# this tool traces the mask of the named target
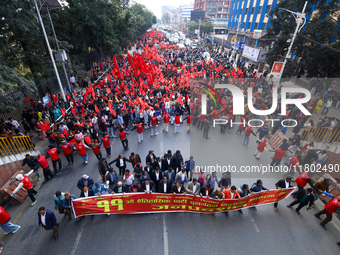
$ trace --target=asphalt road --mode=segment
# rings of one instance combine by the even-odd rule
[[[95,216],[93,222],[88,216],[78,222],[74,220],[70,222],[53,209],[53,195],[57,190],[66,191],[79,196],[80,192],[76,186],[77,181],[85,173],[91,176],[96,181],[101,181],[97,168],[97,159],[89,149],[89,164],[85,167],[79,155],[75,154],[76,164],[68,167],[66,159],[62,156],[62,160],[65,165],[64,170],[55,178],[46,184],[41,185],[39,189],[38,201],[34,207],[30,207],[28,198],[23,205],[11,208],[12,220],[23,227],[18,232],[1,239],[5,242],[3,254],[32,254],[36,255],[43,254],[57,255],[62,254],[156,254],[254,254],[339,254],[340,249],[335,242],[340,242],[339,221],[335,219],[327,225],[328,231],[323,230],[319,225],[319,220],[312,215],[324,205],[319,200],[316,204],[316,208],[306,212],[306,207],[301,210],[301,216],[296,215],[295,211],[285,206],[293,200],[289,198],[279,203],[279,211],[275,213],[272,205],[259,206],[257,211],[245,209],[243,216],[237,212],[230,212],[227,218],[223,212],[215,216],[186,213],[124,215],[101,215]],[[261,156],[261,160],[256,160],[253,155],[256,148],[255,137],[250,137],[250,147],[242,146],[243,136],[235,135],[236,127],[229,133],[221,134],[218,127],[210,129],[210,140],[202,138],[203,132],[194,127],[190,134],[186,134],[186,124],[181,125],[179,134],[174,134],[174,127],[170,125],[168,135],[161,131],[161,123],[158,136],[150,138],[150,129],[144,131],[144,143],[139,144],[135,130],[128,137],[130,151],[124,151],[119,139],[112,139],[113,158],[122,152],[127,158],[132,151],[140,155],[144,164],[148,149],[154,149],[157,157],[169,149],[174,152],[178,149],[182,151],[182,155],[186,159],[193,155],[197,165],[203,165],[215,164],[236,166],[270,164],[272,153],[266,152]],[[265,187],[273,188],[276,181],[282,178],[282,173],[272,173],[268,174],[254,173],[243,174],[232,173],[232,184],[238,187],[244,183],[252,184],[259,178],[263,179]],[[54,241],[51,231],[46,231],[38,227],[38,219],[37,214],[40,205],[54,211],[60,224],[59,229],[59,241]]]

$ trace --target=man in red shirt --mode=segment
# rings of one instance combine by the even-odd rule
[[[188,116],[182,120],[188,119],[187,120],[187,133],[190,133],[190,129],[193,118],[193,116],[189,114],[190,115],[186,115]]]
[[[179,132],[180,122],[180,115],[178,114],[176,114],[175,119],[175,134]]]
[[[7,213],[3,207],[1,205],[0,208],[0,227],[5,231],[4,235],[7,235],[12,232],[12,233],[16,233],[20,228],[21,226],[13,224],[10,220],[11,220],[11,215]],[[3,249],[0,249],[0,254],[2,250]],[[1,242],[0,242],[1,245],[3,243]]]
[[[288,165],[289,171],[284,175],[286,176],[290,176],[294,179],[295,172],[297,171],[297,168],[299,168],[301,173],[301,166],[299,164],[300,159],[301,161],[301,156],[295,156],[291,158],[289,163]]]
[[[49,181],[49,176],[52,179],[54,176],[51,171],[49,167],[49,165],[46,159],[46,156],[41,156],[38,158],[38,162],[40,162],[40,165],[43,170],[43,174],[45,178],[46,183],[47,182]]]
[[[257,157],[255,158],[259,160],[261,155],[265,149],[267,152],[267,146],[266,142],[267,144],[267,139],[264,139],[264,140],[260,142],[254,154],[255,157]]]
[[[61,145],[60,145],[67,160],[69,164],[74,164],[74,160],[72,152],[72,148],[75,146],[69,144],[69,143],[65,141],[67,140],[63,140]]]
[[[163,128],[163,132],[164,130],[167,134],[168,132],[169,118],[170,118],[168,113],[165,113],[163,121],[164,121]]]
[[[136,129],[137,129],[138,141],[138,143],[141,143],[143,140],[143,121],[139,120],[138,123],[139,124],[134,125],[136,126],[129,131],[131,132]]]
[[[340,197],[336,197],[333,195],[324,191],[323,192],[324,194],[331,197],[332,199],[330,202],[325,205],[324,209],[315,214],[315,218],[316,217],[321,220],[320,216],[324,214],[326,214],[326,217],[320,224],[326,231],[327,229],[325,225],[332,220],[332,214],[335,213],[340,214]]]
[[[48,153],[46,157],[47,158],[51,157],[52,162],[54,170],[54,173],[56,177],[58,172],[57,167],[57,162],[59,166],[59,171],[63,170],[62,163],[58,154],[58,152],[56,148],[52,145],[49,145],[49,149],[50,148],[47,152]]]
[[[274,156],[270,165],[271,166],[276,167],[274,166],[279,166],[283,157],[285,153],[286,148],[284,147],[282,148],[277,148],[275,152]],[[272,149],[271,151],[273,151]]]
[[[94,139],[92,140],[92,144],[90,145],[94,153],[98,160],[101,160],[102,158],[102,154],[100,148],[100,143],[99,145],[98,140]]]
[[[100,147],[103,143],[103,145],[107,153],[107,155],[110,159],[111,155],[111,148],[110,139],[109,135],[105,135],[107,136],[102,137],[102,140],[100,144],[99,145]]]
[[[131,133],[129,132],[125,132],[123,128],[120,128],[120,131],[118,133],[119,137],[121,140],[121,142],[124,148],[124,150],[129,150],[128,146],[128,142],[126,134]]]
[[[154,114],[151,118],[151,137],[152,137],[154,133],[156,137],[157,134],[158,136],[157,128],[158,120],[155,112]]]
[[[23,188],[26,190],[27,190],[28,195],[32,201],[31,206],[35,205],[36,201],[35,196],[39,195],[37,191],[33,189],[33,185],[31,181],[30,181],[28,177],[35,171],[33,170],[32,170],[26,174],[18,174],[15,179],[19,181],[19,184],[12,193],[9,194],[12,196],[16,193],[22,188]]]
[[[84,143],[81,142],[81,140],[77,140],[77,144],[76,142],[75,146],[77,149],[79,153],[79,154],[82,158],[83,159],[85,164],[88,164],[88,156]]]

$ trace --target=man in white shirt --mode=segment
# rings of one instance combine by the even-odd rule
[[[154,182],[148,179],[147,179],[142,183],[141,188],[143,192],[144,190],[145,194],[150,194],[155,191],[155,186]]]
[[[125,181],[126,189],[127,194],[129,191],[130,186],[132,185],[134,181],[134,176],[129,172],[131,171],[127,169],[125,172],[125,174],[123,178],[124,183]]]
[[[185,168],[182,168],[181,172],[178,172],[176,175],[175,182],[178,182],[182,184],[183,186],[188,181]]]
[[[198,183],[196,178],[193,178],[193,181],[188,183],[186,189],[186,190],[188,194],[199,195],[200,189],[200,184]]]
[[[41,207],[40,206],[38,215],[39,217],[39,227],[43,227],[46,230],[53,230],[53,235],[56,242],[58,239],[58,224],[55,216],[53,212],[49,210],[47,210],[43,207]]]
[[[291,185],[291,183],[292,177],[288,176],[288,177],[285,178],[287,179],[282,179],[278,181],[275,185],[277,189],[286,189],[294,186]],[[277,207],[278,203],[276,203],[278,202],[274,203],[274,211],[277,212]]]

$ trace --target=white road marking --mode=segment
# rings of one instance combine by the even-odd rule
[[[210,130],[210,135],[215,143],[215,141],[216,141],[214,136],[212,132]]]
[[[251,216],[250,215],[251,221],[251,223],[252,221],[255,228],[256,232],[260,232],[258,227],[253,217]]]
[[[169,251],[168,238],[168,233],[165,219],[165,215],[167,214],[163,213],[163,231],[164,247],[164,255],[169,255]]]
[[[82,234],[88,219],[88,217],[84,216],[86,217],[82,220],[82,224],[79,231],[76,239],[71,252],[70,255],[75,255],[76,253],[77,248],[79,244]]]

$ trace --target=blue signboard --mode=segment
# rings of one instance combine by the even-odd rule
[[[232,44],[232,48],[238,50],[242,50],[243,52],[245,45],[245,43],[243,42],[235,41],[237,42]]]
[[[45,104],[46,105],[49,101],[49,96],[45,96],[44,98],[43,96],[43,104]]]

